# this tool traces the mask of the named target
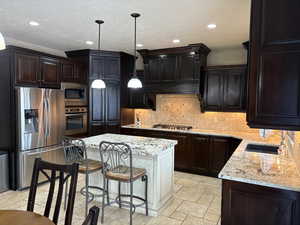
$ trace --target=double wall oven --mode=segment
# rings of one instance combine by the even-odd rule
[[[86,85],[74,83],[62,83],[62,87],[64,91],[65,101],[65,135],[75,135],[87,133],[88,129],[88,123],[87,119],[88,113],[88,89]]]

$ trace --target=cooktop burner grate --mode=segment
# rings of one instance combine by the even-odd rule
[[[171,124],[156,124],[152,127],[155,128],[161,128],[165,129],[178,130],[188,130],[192,129],[192,126],[179,125]]]

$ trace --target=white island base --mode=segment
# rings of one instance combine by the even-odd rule
[[[87,145],[88,158],[98,160],[100,160],[100,154],[95,145],[97,145],[102,141],[120,142],[120,138],[125,137],[123,142],[128,144],[132,148],[133,156],[133,167],[142,168],[146,169],[148,177],[148,207],[150,216],[157,216],[159,211],[167,201],[171,199],[173,195],[174,185],[174,148],[177,142],[177,141],[163,139],[140,137],[110,134],[105,134],[84,139]],[[140,179],[133,182],[133,194],[142,198],[145,198],[145,183]],[[100,171],[90,174],[89,184],[93,186],[103,187],[103,177]],[[110,179],[109,188],[110,201],[114,201],[118,194],[118,182]],[[121,194],[129,194],[130,190],[130,186],[129,183],[121,183]],[[145,208],[142,206],[136,208],[136,212],[145,213]],[[148,148],[152,148],[155,147],[156,151],[147,151]],[[134,200],[134,203],[140,204],[142,202]],[[100,197],[95,199],[98,201],[103,201]],[[161,144],[161,150],[157,151],[157,150]],[[129,199],[122,198],[122,200],[128,201]],[[137,146],[137,143],[142,146]],[[139,152],[138,153],[139,149],[143,151]],[[117,204],[111,204],[117,206]]]

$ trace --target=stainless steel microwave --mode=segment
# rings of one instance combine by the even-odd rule
[[[88,90],[87,85],[75,83],[62,83],[62,88],[64,91],[65,102],[65,106],[87,106],[88,104]]]

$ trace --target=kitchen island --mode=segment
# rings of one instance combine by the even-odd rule
[[[131,148],[133,157],[133,167],[142,168],[146,169],[148,177],[148,193],[149,215],[157,216],[159,209],[173,196],[174,170],[174,148],[178,141],[172,140],[125,135],[113,134],[104,134],[102,135],[94,136],[83,139],[86,144],[88,158],[100,160],[99,146],[100,142],[105,141],[128,144]],[[95,186],[102,187],[102,174],[99,172],[95,172],[90,175],[90,185]],[[133,189],[134,195],[144,197],[144,182],[138,180],[134,182]],[[110,181],[109,192],[111,200],[113,200],[117,197],[118,189],[118,183],[114,181]],[[121,192],[124,194],[129,194],[129,184],[123,183]],[[141,207],[139,207],[135,210],[138,212],[144,213],[145,210]],[[101,197],[97,200],[101,201]]]

